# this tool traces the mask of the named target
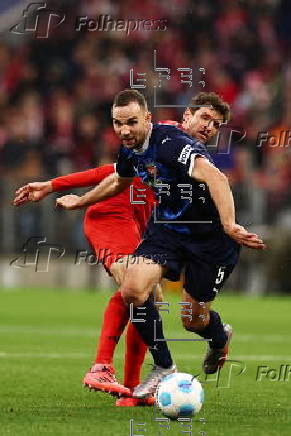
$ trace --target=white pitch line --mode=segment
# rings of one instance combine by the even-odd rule
[[[31,352],[25,353],[16,353],[10,352],[0,351],[0,358],[19,358],[60,359],[79,359],[90,358],[93,356],[89,353],[58,353],[54,352],[48,353],[35,353]],[[229,360],[254,361],[270,361],[291,362],[291,356],[281,355],[231,355]],[[179,360],[201,360],[203,357],[203,355],[179,354]],[[115,354],[115,358],[119,359],[123,359],[123,355],[119,353]]]
[[[6,333],[29,334],[49,336],[75,336],[82,337],[86,336],[91,337],[95,337],[100,334],[100,328],[92,329],[82,329],[62,327],[50,327],[18,326],[2,325],[4,326],[0,326],[0,333]],[[236,342],[251,342],[282,343],[291,343],[291,335],[279,335],[269,334],[271,335],[263,334],[234,334],[233,339]],[[172,330],[166,330],[165,336],[169,338],[184,339],[191,338],[191,333],[183,331],[182,327],[180,331]]]
[[[279,355],[231,355],[233,354],[229,355],[229,360],[251,361],[277,361],[290,362],[291,364],[291,356]],[[187,360],[199,360],[204,358],[204,355],[199,356],[197,355],[193,357],[193,355],[189,354],[179,354],[179,358]]]
[[[94,337],[100,334],[100,329],[96,328],[95,330],[91,329],[84,329],[64,328],[60,326],[59,328],[55,327],[49,328],[51,327],[43,327],[21,326],[0,326],[0,334],[3,333],[31,334],[49,336],[81,336],[79,337],[90,336]]]
[[[234,332],[233,339],[240,342],[267,342],[272,343],[276,342],[280,343],[291,342],[291,336],[289,335],[274,335],[272,334],[268,335],[264,334],[260,335],[261,334],[235,334]]]
[[[31,352],[25,353],[16,353],[4,352],[0,352],[0,358],[29,358],[50,359],[81,359],[90,357],[90,354],[86,353],[29,353]]]

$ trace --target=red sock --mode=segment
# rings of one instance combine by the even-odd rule
[[[144,361],[145,356],[147,349],[147,347],[142,340],[138,332],[135,328],[131,321],[128,326],[126,337],[126,350],[125,355],[124,378],[124,386],[132,389],[140,383],[140,374],[142,365]]]
[[[106,309],[104,313],[103,321],[95,363],[105,363],[112,364],[114,352],[119,339],[125,328],[127,324],[129,319],[129,315],[127,306],[125,305],[120,292],[116,292],[111,298]]]

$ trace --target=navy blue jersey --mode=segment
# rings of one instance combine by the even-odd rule
[[[137,175],[141,178],[143,182],[153,187],[159,199],[159,203],[153,213],[152,220],[180,233],[202,235],[222,229],[218,212],[209,192],[207,185],[190,177],[194,160],[198,156],[206,157],[209,161],[213,163],[211,156],[204,145],[174,126],[154,124],[147,148],[141,153],[122,146],[117,161],[116,170],[120,177],[133,177]]]

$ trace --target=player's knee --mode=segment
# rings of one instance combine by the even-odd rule
[[[123,264],[119,264],[114,262],[111,266],[110,269],[110,273],[113,275],[114,279],[119,286],[122,282],[124,276],[125,270],[125,268]]]
[[[187,317],[182,317],[182,323],[184,328],[188,331],[194,332],[198,332],[202,330],[208,325],[209,321],[209,316],[206,314],[201,314],[196,316],[192,316],[192,319]]]
[[[140,293],[138,289],[132,286],[122,286],[120,289],[121,294],[124,301],[126,305],[128,305],[132,304],[136,307],[143,304],[145,300],[142,294]]]

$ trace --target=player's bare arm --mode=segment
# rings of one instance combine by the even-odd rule
[[[37,182],[29,183],[21,187],[16,191],[14,200],[12,205],[19,206],[29,201],[37,202],[46,197],[49,193],[53,192],[52,181],[47,181],[45,182]]]
[[[210,193],[217,208],[225,233],[227,234],[233,239],[240,244],[250,248],[259,249],[265,248],[263,241],[256,234],[248,232],[244,227],[235,223],[235,209],[233,197],[227,177],[217,168],[204,158],[196,157],[191,176],[196,179],[207,184]]]
[[[120,193],[130,186],[133,182],[133,178],[128,178],[120,177],[115,172],[106,178],[96,187],[82,196],[72,195],[66,195],[61,197],[57,199],[56,204],[57,206],[68,210],[72,210],[81,208],[89,206],[98,202],[100,202]]]
[[[16,191],[13,203],[15,206],[19,206],[28,202],[29,201],[33,201],[35,202],[41,200],[46,197],[49,193],[54,192],[67,190],[72,188],[87,187],[94,187],[102,181],[106,177],[114,171],[114,164],[108,164],[100,167],[94,168],[80,172],[70,173],[66,175],[55,178],[45,182],[37,182],[29,183],[23,186]]]

